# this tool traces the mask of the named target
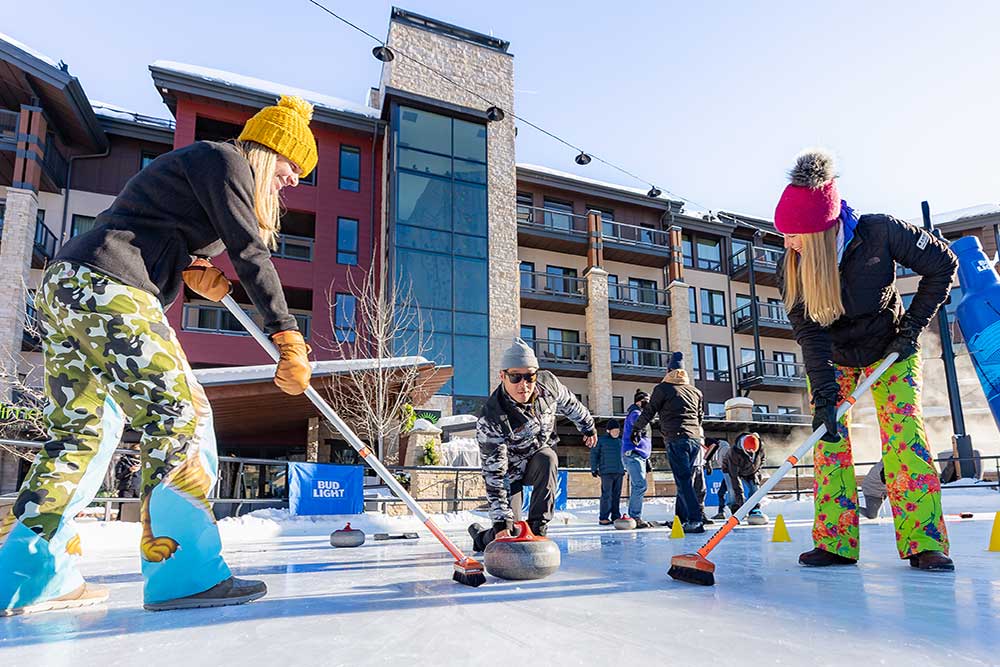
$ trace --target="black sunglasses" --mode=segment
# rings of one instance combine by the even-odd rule
[[[537,377],[537,372],[521,373],[512,373],[508,371],[504,371],[505,374],[509,381],[515,384],[518,384],[523,381],[534,383]]]

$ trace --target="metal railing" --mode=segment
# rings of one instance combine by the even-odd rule
[[[784,250],[755,246],[752,248],[755,269],[764,269],[774,271],[782,260],[784,254]],[[751,247],[749,246],[744,246],[739,250],[732,254],[730,262],[731,274],[747,268]]]
[[[770,384],[786,384],[790,386],[805,386],[806,381],[805,364],[800,362],[791,362],[768,360],[759,360],[760,368],[758,373],[757,361],[753,360],[737,366],[737,376],[740,384],[757,381],[763,381]]]
[[[612,367],[623,367],[665,373],[668,364],[672,353],[668,351],[648,350],[615,346],[611,346],[611,361]]]
[[[34,248],[41,256],[47,260],[51,260],[55,255],[58,243],[58,238],[45,224],[40,217],[36,222],[34,238]]]
[[[811,424],[812,416],[798,413],[780,413],[762,412],[754,410],[750,422],[771,423],[798,424],[806,425]],[[704,415],[704,421],[727,421],[725,413],[715,415]]]
[[[581,277],[522,270],[520,274],[520,288],[522,293],[543,294],[573,297],[586,297],[586,280]]]
[[[671,248],[669,232],[602,218],[602,237],[609,242],[661,249],[668,252]]]
[[[670,296],[668,290],[615,283],[609,283],[609,302],[619,303],[638,306],[646,306],[659,309],[670,309]]]
[[[777,304],[758,302],[758,321],[765,324],[791,325],[783,304]],[[738,328],[752,322],[752,303],[748,303],[733,311],[733,326]]]
[[[304,261],[311,261],[313,256],[313,250],[315,241],[313,238],[286,234],[280,234],[277,241],[277,248],[270,254],[275,258],[281,258]]]
[[[532,347],[541,364],[550,363],[571,363],[590,364],[591,345],[586,343],[568,342],[559,340],[539,339],[525,339],[526,343]]]
[[[184,304],[182,320],[182,330],[203,333],[212,333],[224,335],[245,336],[250,335],[245,329],[229,312],[224,306],[205,304],[189,304]],[[309,338],[311,322],[311,315],[298,313],[291,313],[298,323],[299,329],[304,338]],[[244,307],[243,310],[262,326],[262,321],[256,310],[250,307]]]
[[[551,231],[563,232],[573,234],[586,235],[588,228],[587,217],[567,211],[542,207],[532,207],[521,205],[517,207],[517,217],[518,223],[523,225],[542,228]]]
[[[69,165],[68,161],[62,154],[56,146],[54,140],[50,134],[46,141],[43,153],[43,167],[53,180],[57,187],[62,188],[66,186]]]

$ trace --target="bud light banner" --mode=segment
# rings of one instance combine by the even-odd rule
[[[567,506],[568,488],[568,471],[558,471],[556,496],[554,502],[554,510],[560,511],[565,510]],[[530,502],[532,486],[523,486],[522,497],[523,495],[522,514],[526,519]]]
[[[364,512],[363,481],[363,466],[359,466],[290,462],[288,466],[289,474],[289,506],[291,515],[320,515],[359,514]]]

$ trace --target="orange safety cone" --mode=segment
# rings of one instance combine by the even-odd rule
[[[775,521],[773,533],[771,541],[774,542],[792,542],[782,514],[778,514]]]
[[[682,524],[677,516],[675,516],[673,522],[671,532],[669,536],[670,539],[683,538],[685,537],[685,535]]]
[[[995,516],[988,548],[988,551],[995,552],[1000,552],[1000,512],[997,512]]]

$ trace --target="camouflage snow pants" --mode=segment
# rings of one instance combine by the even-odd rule
[[[927,550],[948,552],[949,546],[942,508],[940,482],[929,451],[920,408],[920,390],[922,382],[919,355],[913,355],[892,365],[871,389],[880,431],[886,483],[893,516],[898,553],[902,559]],[[816,512],[813,529],[813,541],[818,548],[857,560],[860,553],[856,480],[848,428],[850,411],[840,421],[838,432],[842,439],[834,444],[820,440],[814,448],[815,499]],[[873,371],[877,364],[867,368],[835,367],[841,397],[849,396],[863,376]]]
[[[125,285],[89,268],[59,261],[47,269],[35,303],[44,319],[45,390],[48,401],[45,411],[49,440],[32,465],[11,511],[0,524],[0,609],[20,607],[70,593],[84,583],[71,558],[81,553],[80,540],[73,526],[73,517],[93,500],[120,439],[126,419],[141,436],[141,551],[145,603],[156,603],[205,591],[231,575],[221,555],[221,541],[207,497],[217,475],[217,457],[210,407],[157,300],[152,294]]]

